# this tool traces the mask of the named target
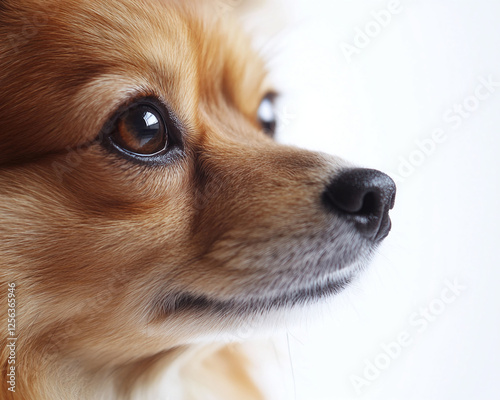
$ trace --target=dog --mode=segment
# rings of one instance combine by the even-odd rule
[[[243,344],[218,342],[218,337],[235,333],[243,326],[257,327],[334,295],[355,279],[391,228],[389,210],[394,206],[395,182],[378,170],[356,168],[340,158],[276,143],[276,92],[267,75],[266,66],[236,22],[219,14],[215,1],[132,0],[0,0],[0,260],[0,281],[2,289],[1,316],[9,319],[9,330],[1,329],[1,398],[26,400],[155,399],[264,399],[263,389],[253,377]]]

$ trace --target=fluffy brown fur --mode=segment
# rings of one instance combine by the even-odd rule
[[[323,296],[317,288],[325,286],[325,296],[335,290],[327,285],[330,275],[370,254],[341,219],[326,213],[319,198],[327,182],[345,163],[331,157],[277,144],[263,132],[255,116],[262,98],[271,89],[262,60],[252,50],[247,40],[213,2],[142,0],[1,0],[0,5],[0,284],[2,300],[8,283],[16,282],[17,377],[15,394],[9,391],[5,377],[8,370],[5,329],[0,337],[2,379],[0,385],[0,398],[23,400],[146,398],[157,399],[261,399],[263,395],[246,370],[245,357],[238,347],[213,344],[221,334],[234,332],[243,324],[258,325],[286,309]],[[99,138],[103,127],[120,106],[145,95],[162,100],[179,123],[183,137],[182,155],[163,165],[141,165],[105,148]],[[150,391],[161,378],[168,383],[167,394]],[[6,317],[6,301],[1,300],[0,315]]]

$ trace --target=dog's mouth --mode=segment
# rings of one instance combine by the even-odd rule
[[[306,252],[302,252],[297,260],[289,259],[291,267],[279,281],[275,274],[266,271],[239,287],[234,286],[226,290],[222,287],[206,292],[192,288],[159,294],[154,307],[157,311],[157,315],[168,316],[189,313],[197,315],[215,315],[220,317],[267,313],[279,310],[285,310],[310,305],[339,294],[357,277],[368,264],[371,256],[381,240],[375,242],[360,239],[355,235],[349,235],[352,229],[350,224],[336,225],[335,232],[346,240],[335,240],[335,249],[331,251],[332,243],[323,244],[318,247],[312,247]],[[386,236],[391,225],[388,217],[379,230],[382,236]],[[299,249],[304,244],[295,246]],[[322,236],[321,240],[329,240]]]
[[[351,274],[339,278],[329,279],[322,283],[313,284],[311,286],[289,291],[272,297],[252,297],[248,298],[220,299],[203,295],[199,295],[187,293],[182,293],[171,296],[163,301],[161,307],[161,312],[165,315],[169,315],[189,312],[194,313],[207,313],[225,315],[229,314],[245,315],[251,313],[260,313],[269,312],[280,309],[289,309],[295,307],[308,305],[338,294],[350,284],[356,276],[356,274]]]

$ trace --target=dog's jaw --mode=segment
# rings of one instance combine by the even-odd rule
[[[243,243],[235,243],[226,238],[219,243],[215,242],[207,252],[189,264],[189,268],[196,272],[182,289],[172,290],[168,287],[156,293],[152,300],[153,315],[168,316],[190,313],[214,315],[214,320],[248,317],[276,311],[285,311],[308,306],[331,297],[345,289],[364,270],[381,241],[368,240],[359,235],[350,223],[332,217],[330,221],[319,227],[303,226],[304,231],[294,235],[266,239],[265,232],[259,242]],[[233,286],[224,285],[224,274],[229,274],[237,267],[238,279]],[[213,265],[207,276],[204,271],[203,265]]]

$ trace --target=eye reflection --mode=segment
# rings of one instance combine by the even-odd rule
[[[115,131],[112,136],[113,141],[124,150],[141,155],[152,155],[165,149],[167,142],[167,130],[160,113],[152,106],[143,104],[139,104],[129,109],[118,119]]]
[[[270,136],[274,136],[277,126],[277,118],[275,106],[275,101],[276,95],[273,93],[269,93],[264,97],[259,106],[257,114],[258,120],[261,125],[264,132]]]

